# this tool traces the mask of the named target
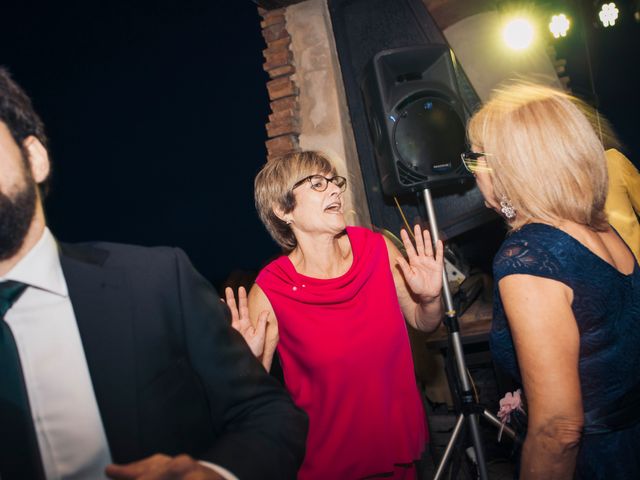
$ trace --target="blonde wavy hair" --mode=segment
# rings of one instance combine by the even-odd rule
[[[535,220],[556,224],[566,219],[602,232],[608,227],[604,206],[607,194],[608,180],[603,146],[585,112],[590,109],[577,99],[551,87],[519,82],[497,89],[491,99],[470,120],[467,128],[469,141],[479,150],[490,154],[485,157],[491,171],[494,192],[498,201],[506,197],[518,213],[509,226],[514,229]]]
[[[325,154],[314,151],[303,151],[290,153],[268,161],[258,173],[254,182],[255,205],[261,220],[272,237],[287,253],[293,250],[297,245],[297,241],[289,225],[277,216],[274,210],[277,206],[285,213],[292,212],[296,205],[295,197],[292,188],[295,183],[305,177],[316,174],[335,176],[337,174],[335,168]]]

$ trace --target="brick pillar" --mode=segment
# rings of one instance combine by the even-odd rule
[[[268,48],[262,51],[265,60],[263,67],[271,79],[267,83],[271,110],[266,127],[268,139],[266,145],[269,160],[291,152],[300,151],[299,141],[300,127],[300,112],[298,98],[298,89],[292,76],[296,72],[292,53],[290,49],[291,39],[286,27],[285,9],[267,10],[258,7],[258,11],[263,20],[261,21],[262,34]]]

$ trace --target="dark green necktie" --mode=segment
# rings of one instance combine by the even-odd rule
[[[44,479],[44,475],[31,414],[19,356],[12,332],[4,319],[5,314],[23,293],[27,285],[13,281],[0,282],[0,479],[5,480],[39,480]]]

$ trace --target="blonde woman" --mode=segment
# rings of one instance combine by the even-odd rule
[[[640,270],[630,249],[608,223],[604,208],[607,191],[607,171],[603,148],[589,121],[572,97],[548,87],[520,84],[497,91],[492,99],[471,119],[467,130],[473,150],[462,157],[474,175],[487,205],[503,215],[512,231],[494,259],[495,294],[491,344],[494,360],[522,383],[528,406],[528,429],[521,456],[521,479],[625,479],[640,478],[640,309]]]
[[[420,330],[432,331],[439,325],[442,314],[441,293],[444,250],[441,243],[433,250],[428,232],[415,227],[415,245],[404,230],[401,235],[409,256],[407,262],[395,246],[381,235],[361,227],[350,227],[345,224],[342,194],[348,185],[324,155],[316,152],[301,152],[269,161],[255,179],[256,206],[263,222],[285,253],[261,270],[249,295],[248,313],[253,326],[242,330],[249,344],[259,343],[254,350],[268,369],[279,334],[278,350],[286,386],[296,404],[309,415],[309,428],[306,455],[298,476],[302,480],[321,480],[371,478],[417,479],[416,463],[425,451],[428,436],[422,402],[416,383],[405,320]],[[227,291],[227,300],[234,313],[234,324],[247,317],[246,298],[241,290],[238,313],[232,292]],[[267,321],[269,325],[264,352],[258,347]]]

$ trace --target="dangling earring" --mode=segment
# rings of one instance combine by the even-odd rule
[[[514,219],[516,215],[516,211],[510,201],[506,196],[502,196],[500,203],[501,211],[505,218],[508,220]]]

